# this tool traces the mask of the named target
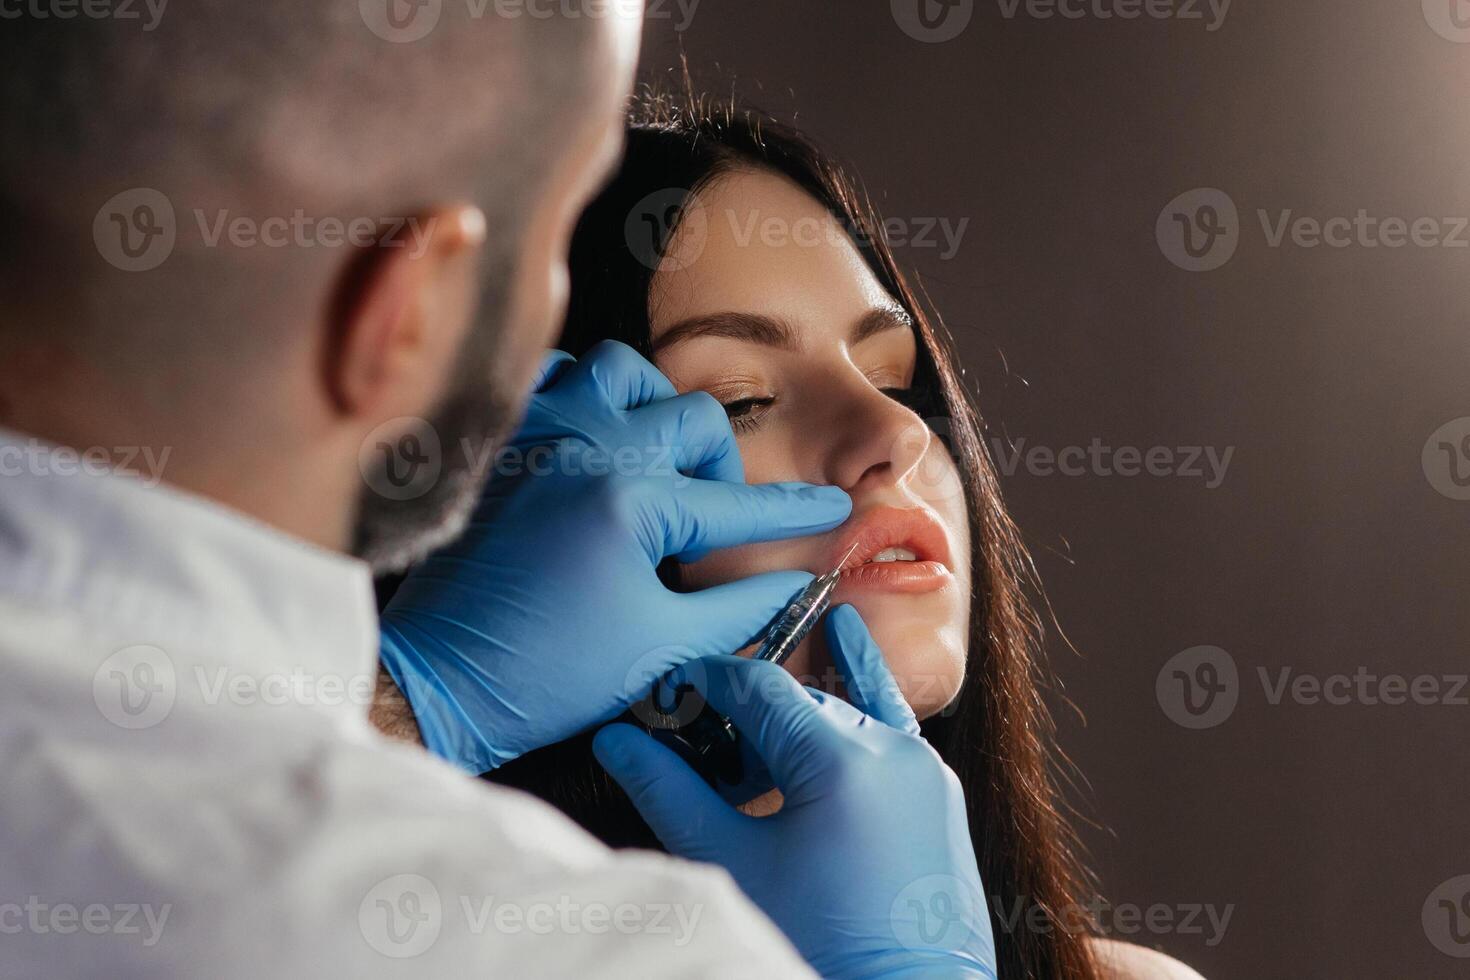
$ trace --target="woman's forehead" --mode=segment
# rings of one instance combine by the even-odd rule
[[[843,329],[872,308],[891,306],[894,302],[866,264],[840,220],[803,189],[784,176],[770,171],[738,170],[711,181],[686,209],[667,252],[668,260],[653,279],[650,294],[650,321],[653,340],[671,325],[695,317],[734,312],[778,317],[801,326],[804,332],[830,327]]]

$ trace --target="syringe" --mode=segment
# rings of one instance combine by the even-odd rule
[[[747,768],[742,760],[741,739],[733,724],[707,704],[702,705],[693,719],[681,721],[679,708],[667,712],[657,706],[658,698],[651,696],[630,712],[652,734],[682,757],[731,803],[743,803],[763,788],[744,784],[748,779]],[[752,657],[782,665],[808,635],[829,607],[846,561],[857,548],[855,543],[833,569],[815,579],[792,599],[768,627],[761,646]],[[676,702],[693,692],[693,688],[686,685],[675,690]]]
[[[754,655],[753,659],[768,660],[779,665],[784,663],[811,631],[829,607],[846,561],[857,548],[855,543],[833,569],[815,579],[795,597],[769,627],[761,647]]]

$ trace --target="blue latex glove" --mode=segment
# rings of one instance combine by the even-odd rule
[[[666,556],[696,557],[707,550],[826,531],[847,518],[852,502],[839,488],[794,484],[747,486],[726,412],[705,392],[679,396],[668,380],[629,346],[606,342],[579,361],[557,351],[547,358],[520,433],[502,456],[465,533],[411,571],[383,613],[381,633],[382,662],[410,703],[428,749],[477,774],[616,717],[671,668],[702,655],[733,652],[752,641],[811,576],[803,572],[776,572],[685,595],[666,589],[655,572]]]
[[[672,751],[630,725],[612,724],[596,734],[594,751],[672,854],[725,866],[749,897],[777,923],[814,968],[825,977],[996,976],[993,935],[958,779],[927,743],[859,615],[848,605],[829,614],[825,633],[852,703],[807,690],[776,665],[733,657],[714,657],[686,666],[677,672],[756,744],[785,799],[779,812],[766,818],[749,817],[728,805]]]

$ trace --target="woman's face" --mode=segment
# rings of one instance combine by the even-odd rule
[[[953,698],[963,678],[970,599],[969,530],[960,477],[943,444],[901,399],[914,380],[917,338],[901,306],[881,286],[839,224],[821,204],[783,176],[767,171],[737,171],[717,177],[687,210],[651,287],[650,310],[656,363],[681,391],[705,390],[726,406],[739,444],[747,482],[802,481],[840,486],[853,497],[853,515],[843,526],[821,536],[728,549],[684,568],[684,584],[693,590],[767,571],[790,569],[826,573],[856,544],[833,602],[851,603],[861,613],[919,717],[935,714]],[[839,691],[830,657],[817,630],[788,661],[786,669],[816,688]]]

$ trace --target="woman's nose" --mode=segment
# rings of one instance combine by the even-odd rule
[[[829,465],[831,482],[852,493],[873,485],[902,485],[921,464],[929,447],[932,434],[924,421],[911,410],[863,379],[831,403],[836,429],[842,435],[835,442]]]

